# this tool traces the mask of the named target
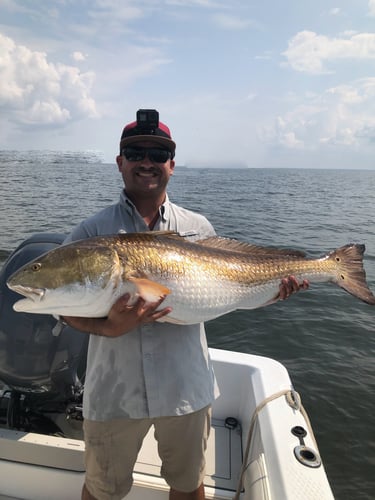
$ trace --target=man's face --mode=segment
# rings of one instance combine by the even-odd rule
[[[129,150],[133,153],[135,153],[134,158],[128,159],[123,155],[117,157],[118,168],[122,175],[128,195],[149,197],[152,196],[158,196],[164,193],[170,177],[173,174],[175,162],[169,158],[165,162],[162,154],[153,154],[153,149],[160,150],[164,147],[152,141],[142,141],[129,145]],[[139,150],[139,157],[145,156],[143,159],[137,159],[137,150]],[[151,151],[144,155],[143,149],[148,150],[150,147]]]

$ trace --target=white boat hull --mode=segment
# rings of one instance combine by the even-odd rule
[[[210,349],[221,394],[213,406],[213,427],[207,451],[207,474],[205,480],[206,499],[233,499],[238,484],[242,459],[245,452],[251,419],[258,405],[273,394],[293,389],[286,368],[279,363],[268,358],[215,349]],[[239,498],[246,500],[327,500],[334,498],[323,466],[311,467],[319,456],[313,435],[300,411],[289,406],[284,395],[264,405],[257,416],[243,480],[244,488]],[[83,462],[84,444],[81,440],[21,432],[0,428],[0,499],[13,498],[28,500],[67,500],[80,498],[80,493],[84,479],[84,467]],[[168,486],[159,476],[160,462],[152,432],[149,432],[139,455],[134,475],[134,484],[127,500],[164,500],[168,498]],[[307,433],[302,439],[306,450],[307,466],[296,459],[295,450],[301,443],[301,439],[292,434],[291,429],[297,426],[304,428]],[[227,429],[224,421],[229,417],[235,418],[239,424],[235,429]]]

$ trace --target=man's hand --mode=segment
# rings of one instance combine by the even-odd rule
[[[154,322],[170,313],[172,309],[169,307],[159,310],[157,310],[166,297],[163,297],[155,303],[147,303],[140,297],[134,305],[128,305],[130,294],[125,294],[114,303],[106,318],[93,318],[71,317],[64,316],[63,320],[71,327],[81,331],[98,335],[110,337],[118,337],[129,332],[141,324]]]
[[[303,281],[300,285],[294,276],[289,276],[288,278],[284,278],[281,282],[279,290],[279,296],[276,298],[279,300],[283,300],[287,299],[290,295],[299,291],[300,290],[304,290],[308,289],[309,285],[308,279]]]

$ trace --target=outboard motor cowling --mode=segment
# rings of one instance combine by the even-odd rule
[[[46,252],[60,245],[66,239],[64,234],[41,233],[33,236],[22,242],[6,261],[0,273],[0,382],[6,386],[13,395],[18,393],[18,401],[28,400],[31,405],[43,410],[43,406],[50,407],[52,402],[55,407],[63,408],[82,398],[83,382],[86,366],[86,360],[89,335],[65,326],[58,335],[53,335],[57,322],[53,316],[18,312],[13,310],[13,304],[22,297],[8,288],[6,284],[7,280],[17,269]]]

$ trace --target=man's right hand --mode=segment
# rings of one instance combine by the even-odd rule
[[[130,295],[126,293],[114,303],[106,318],[89,318],[66,316],[62,318],[69,326],[83,332],[114,338],[126,334],[142,324],[149,323],[156,321],[167,315],[172,311],[172,307],[157,310],[165,299],[164,296],[156,302],[146,304],[145,300],[140,297],[134,305],[129,305]]]

